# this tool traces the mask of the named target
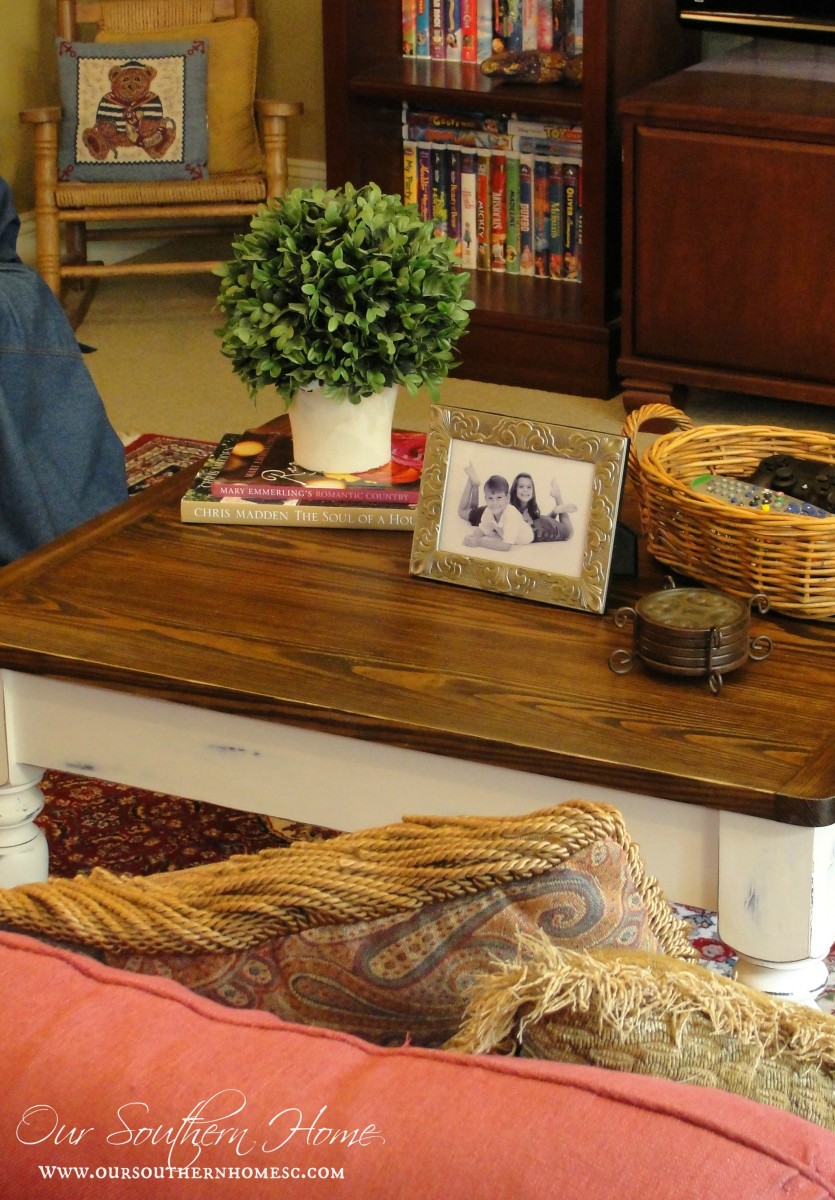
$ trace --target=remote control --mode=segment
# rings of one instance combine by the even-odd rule
[[[753,474],[748,476],[746,481],[764,487],[780,491],[795,498],[824,508],[835,513],[835,465],[818,460],[805,459],[786,454],[773,454],[761,460]]]
[[[765,512],[782,513],[820,518],[832,517],[833,515],[824,509],[770,488],[765,488],[740,479],[719,475],[707,474],[698,477],[691,482],[693,490],[734,506]]]

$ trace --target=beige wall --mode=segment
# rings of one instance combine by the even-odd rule
[[[50,42],[44,32],[51,23],[54,29],[54,0],[30,0],[30,3],[14,3],[14,18],[4,12],[3,36],[0,40],[0,172],[13,188],[18,206],[23,209],[31,207],[32,193],[32,169],[31,134],[18,123],[18,111],[27,105],[51,102],[55,98],[44,78]]]
[[[55,0],[2,0],[4,34],[0,40],[0,174],[11,184],[19,211],[28,212],[33,203],[31,131],[19,125],[18,113],[21,108],[57,102],[54,62]],[[261,39],[258,91],[261,95],[305,102],[305,115],[290,125],[290,158],[320,162],[324,160],[324,110],[321,57],[322,50],[321,9],[317,0],[259,0],[258,10]]]
[[[298,122],[293,122],[290,137],[290,157],[321,162],[325,161],[324,94],[322,58],[322,24],[320,0],[257,0],[261,37],[259,90],[263,95],[283,99],[304,101],[305,113]]]

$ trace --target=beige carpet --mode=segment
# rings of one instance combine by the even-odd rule
[[[218,280],[209,274],[173,277],[126,277],[101,280],[78,337],[98,349],[86,359],[114,426],[123,433],[155,432],[218,441],[225,431],[236,432],[274,417],[282,409],[279,398],[265,389],[254,404],[219,350],[219,340],[214,331],[221,322],[215,304]],[[596,400],[474,382],[453,373],[442,388],[442,403],[608,431],[621,431],[624,413],[620,400]],[[699,424],[720,422],[777,424],[835,432],[835,412],[826,408],[701,392],[688,399],[688,411]],[[395,420],[403,428],[426,429],[430,398],[424,391],[414,398],[402,392]]]

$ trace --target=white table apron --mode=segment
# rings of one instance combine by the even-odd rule
[[[807,828],[591,785],[578,783],[397,747],[7,670],[0,673],[5,721],[0,733],[0,885],[5,887],[47,878],[47,842],[34,822],[44,803],[37,783],[48,767],[243,810],[350,830],[390,823],[408,814],[501,816],[529,812],[575,798],[606,802],[619,808],[647,866],[669,898],[719,912],[720,935],[739,954],[738,977],[766,991],[809,1002],[826,982],[825,958],[835,940],[835,826]]]

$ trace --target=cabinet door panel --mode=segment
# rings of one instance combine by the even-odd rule
[[[652,359],[724,367],[812,380],[830,380],[835,364],[835,147],[782,139],[642,127],[637,129],[634,208],[634,352]]]

